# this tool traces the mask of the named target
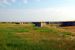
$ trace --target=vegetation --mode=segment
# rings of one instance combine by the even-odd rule
[[[0,50],[75,50],[75,41],[74,36],[72,39],[72,34],[73,33],[69,32],[63,30],[63,32],[61,28],[59,29],[60,28],[49,27],[51,26],[47,27],[38,28],[40,27],[34,27],[34,25],[32,24],[2,24],[1,22],[0,27]]]

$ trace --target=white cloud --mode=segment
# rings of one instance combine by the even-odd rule
[[[50,8],[36,9],[10,9],[0,10],[1,12],[0,11],[0,16],[5,16],[6,20],[12,19],[10,20],[12,21],[17,21],[15,20],[20,21],[70,21],[75,20],[75,13],[74,15],[75,11],[75,7],[70,8],[68,7],[62,7],[58,8]],[[1,17],[0,19],[1,21]]]
[[[3,0],[3,3],[9,5],[11,4],[7,1],[9,0]]]
[[[2,1],[4,0],[0,0],[0,4]]]
[[[66,6],[65,7],[57,7],[57,8],[41,8],[41,9],[4,9],[2,10],[0,9],[0,21],[1,21],[1,19],[3,19],[4,18],[7,21],[7,20],[10,21],[10,20],[13,21],[13,20],[16,21],[17,20],[17,21],[20,21],[21,20],[21,21],[41,21],[42,19],[43,21],[67,21],[67,20],[75,20],[75,7],[73,6],[72,8],[70,5],[69,7]],[[8,0],[0,0],[0,6],[2,6],[5,7],[5,5],[3,4],[10,5],[10,4],[13,4],[11,2],[15,3],[16,2],[16,0],[11,0],[11,2],[8,1]],[[23,3],[27,4],[29,2],[28,0],[21,0]],[[35,1],[41,1],[41,0],[35,0]],[[70,2],[71,0],[69,0]],[[34,1],[34,0],[33,1]],[[67,0],[68,1],[68,0]],[[73,0],[72,0],[73,1]]]
[[[28,0],[23,0],[23,3],[27,4],[28,2]]]
[[[6,7],[5,4],[8,4],[6,0],[0,0],[0,7]]]
[[[10,0],[2,0],[0,3],[2,6],[2,7],[6,7],[8,4],[10,7],[11,3],[11,2],[8,1]]]
[[[17,1],[15,0],[10,0],[14,3]]]
[[[42,0],[35,0],[39,2]]]
[[[0,7],[6,7],[4,4],[0,3]]]
[[[8,4],[9,6],[13,3],[14,3],[17,1],[15,0],[0,0],[0,6],[2,7],[6,7]],[[12,2],[12,3],[11,3],[11,2]]]

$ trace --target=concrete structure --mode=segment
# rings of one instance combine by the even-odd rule
[[[36,27],[42,27],[46,25],[46,23],[44,22],[33,22],[31,23],[35,24]]]
[[[48,24],[57,24],[57,25],[62,27],[63,26],[75,26],[75,22],[73,21],[68,21],[64,22],[34,22],[33,25],[34,23],[36,27],[43,27]]]

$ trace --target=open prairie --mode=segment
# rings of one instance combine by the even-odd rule
[[[58,27],[57,27],[50,25],[45,26],[40,28],[41,27],[36,27],[32,24],[4,24],[0,23],[0,50],[75,50],[75,37],[74,32],[67,31],[69,30],[65,27],[66,28],[62,27],[64,28]]]

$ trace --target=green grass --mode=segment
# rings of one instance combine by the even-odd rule
[[[75,50],[75,40],[72,40],[67,37],[68,34],[70,38],[71,34],[70,32],[62,31],[60,29],[54,28],[50,27],[52,28],[43,27],[41,28],[35,27],[31,24],[26,25],[25,23],[25,25],[17,24],[0,24],[0,50]]]

